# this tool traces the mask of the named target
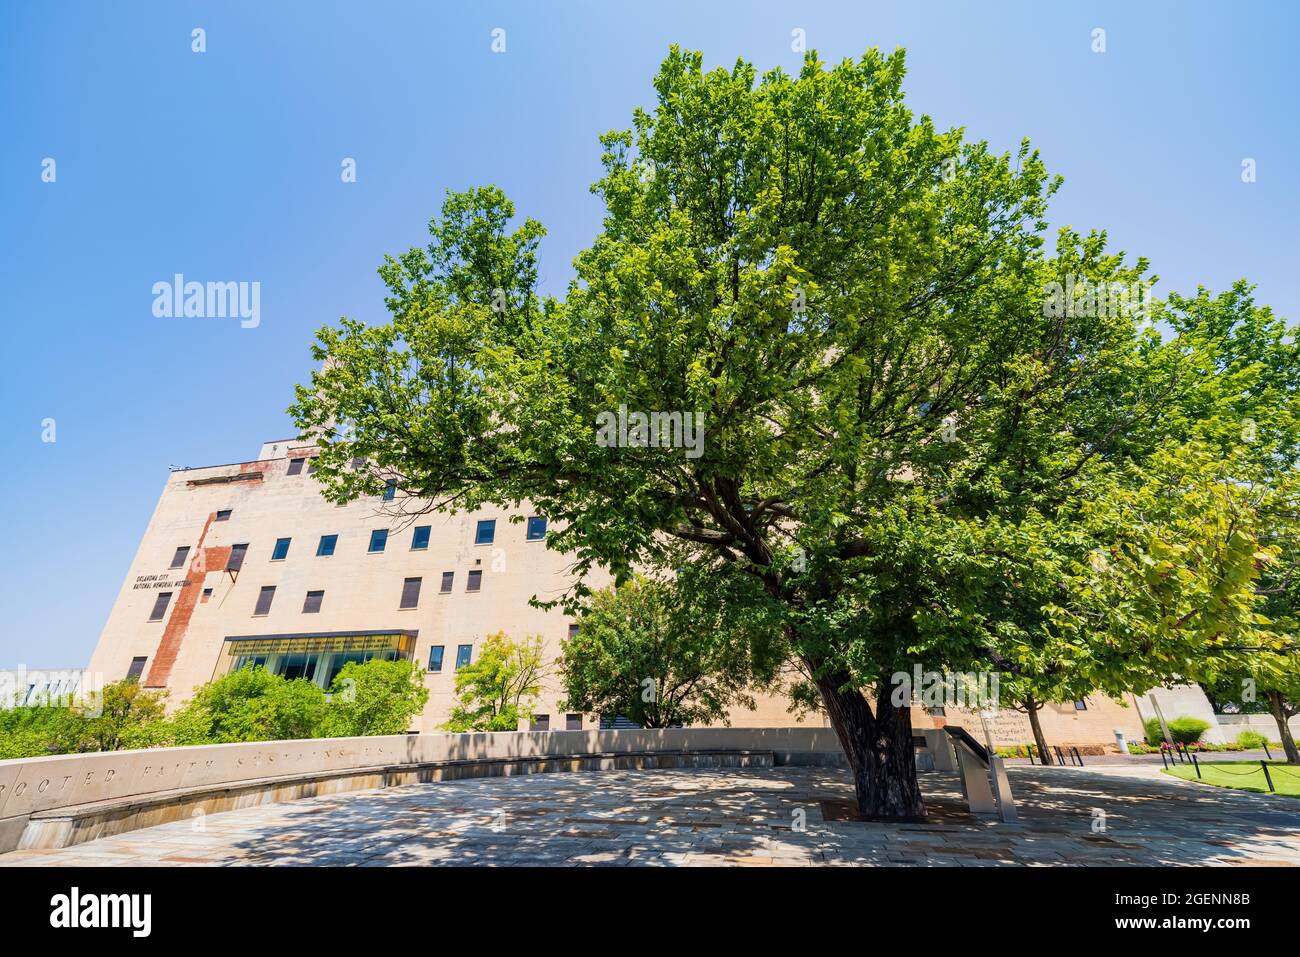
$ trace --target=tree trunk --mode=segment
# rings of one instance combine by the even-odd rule
[[[1036,747],[1039,754],[1039,763],[1049,766],[1053,764],[1039,719],[1039,711],[1043,703],[1035,701],[1032,695],[1027,695],[1022,704],[1028,715]]]
[[[1268,696],[1270,711],[1278,724],[1281,740],[1288,764],[1300,764],[1300,753],[1290,729],[1284,701],[1280,691],[1269,691]]]
[[[817,678],[817,684],[829,717],[852,768],[859,813],[869,820],[918,821],[925,819],[925,809],[917,778],[909,707],[895,708],[889,700],[887,687],[878,700],[875,716],[860,690],[852,686],[847,675],[837,674]]]

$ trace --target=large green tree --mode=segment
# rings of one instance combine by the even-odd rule
[[[449,195],[428,244],[383,263],[391,322],[373,327],[350,319],[320,331],[315,356],[325,364],[297,394],[295,421],[323,447],[316,474],[335,501],[380,493],[387,478],[433,510],[528,501],[553,523],[547,546],[573,554],[579,583],[565,598],[573,611],[588,594],[582,577],[597,565],[626,580],[632,569],[672,566],[684,545],[692,563],[723,581],[746,582],[835,727],[851,765],[860,809],[869,816],[912,818],[925,814],[914,765],[909,709],[891,702],[890,676],[920,662],[927,669],[1023,671],[1038,643],[1063,640],[1096,666],[1141,653],[1151,636],[1080,627],[1074,596],[1087,598],[1091,572],[1077,571],[1043,621],[989,606],[984,585],[1023,559],[1015,548],[1045,540],[1084,570],[1091,541],[1058,545],[1095,490],[1143,487],[1142,461],[1168,440],[1156,427],[1172,397],[1183,359],[1127,309],[1072,296],[1077,284],[1135,284],[1146,268],[1105,252],[1104,237],[1063,233],[1052,259],[1043,250],[1044,214],[1055,183],[1027,143],[1008,156],[909,112],[902,97],[903,55],[873,52],[828,68],[810,54],[797,77],[744,64],[704,72],[700,55],[672,49],[654,81],[658,104],[602,138],[604,174],[593,188],[607,210],[599,236],[575,261],[577,275],[562,301],[538,294],[536,252],[543,229],[531,219],[514,228],[514,207],[495,187]],[[620,409],[693,415],[705,441],[694,449],[633,428],[626,443],[602,441],[596,425]],[[1210,587],[1239,581],[1240,549],[1196,567]],[[1160,670],[1185,669],[1188,641],[1173,640]]]

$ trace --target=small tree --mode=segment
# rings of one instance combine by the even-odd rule
[[[124,679],[104,686],[101,691],[91,693],[86,702],[73,709],[82,719],[78,726],[68,728],[78,740],[64,742],[64,751],[111,751],[157,744],[164,732],[165,691],[150,691],[142,688],[137,681]]]
[[[658,728],[723,719],[732,705],[754,706],[749,688],[770,682],[781,659],[774,646],[780,629],[765,628],[743,615],[744,608],[733,608],[695,593],[683,582],[660,581],[638,576],[623,585],[596,593],[580,619],[578,633],[565,642],[558,665],[568,696],[562,707],[569,710],[624,716],[645,727]]]
[[[533,713],[532,699],[540,694],[543,675],[542,638],[534,636],[518,643],[511,641],[502,631],[487,637],[481,648],[478,660],[457,670],[455,686],[458,701],[443,729],[454,732],[517,730],[520,720],[531,720]]]
[[[408,660],[388,661],[373,659],[364,663],[348,662],[335,678],[331,688],[331,698],[323,721],[322,735],[329,737],[402,734],[408,730],[411,720],[423,711],[430,693],[424,684],[424,671]]]

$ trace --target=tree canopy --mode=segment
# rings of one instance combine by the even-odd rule
[[[810,53],[796,77],[746,64],[704,71],[701,55],[672,48],[653,81],[657,104],[601,138],[603,175],[592,188],[606,208],[600,233],[575,259],[576,276],[561,299],[538,293],[537,251],[544,231],[493,186],[449,194],[426,246],[383,261],[390,321],[372,326],[350,318],[318,332],[316,371],[291,408],[300,430],[323,447],[316,475],[336,501],[377,493],[388,479],[427,509],[462,509],[527,500],[552,522],[547,546],[573,555],[576,583],[562,601],[581,608],[593,566],[626,580],[634,570],[693,566],[747,593],[781,638],[844,742],[864,814],[921,817],[908,711],[888,701],[890,676],[920,662],[926,669],[981,670],[1112,690],[1193,673],[1206,656],[1263,627],[1250,596],[1271,552],[1258,546],[1237,464],[1244,417],[1268,434],[1292,412],[1295,363],[1275,339],[1279,321],[1251,304],[1249,288],[1154,300],[1147,262],[1107,250],[1106,234],[1060,230],[1054,252],[1045,248],[1047,202],[1059,184],[1027,141],[1009,155],[913,114],[903,101],[903,52],[824,64]],[[698,456],[644,427],[617,443],[597,440],[597,422],[619,409],[694,416],[705,432]]]

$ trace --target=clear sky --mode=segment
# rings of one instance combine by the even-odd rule
[[[311,367],[312,331],[344,314],[376,322],[385,316],[376,267],[384,255],[422,242],[445,189],[494,183],[550,230],[541,255],[544,287],[559,293],[571,274],[570,259],[595,233],[601,210],[586,188],[598,176],[598,133],[628,124],[632,106],[651,104],[651,79],[670,42],[703,51],[708,64],[799,67],[790,36],[797,27],[827,61],[900,46],[908,49],[910,106],[1006,150],[1028,135],[1066,182],[1053,207],[1054,224],[1108,229],[1114,247],[1151,258],[1162,291],[1225,287],[1240,276],[1257,282],[1259,298],[1293,320],[1300,315],[1300,126],[1299,5],[1292,2],[759,3],[712,0],[567,3],[303,2],[0,2],[0,301],[4,308],[0,389],[0,541],[0,668],[85,666],[171,467],[251,460],[262,442],[294,433],[284,409]],[[260,325],[242,329],[237,319],[155,318],[152,286],[178,273],[191,279],[261,282]],[[357,182],[341,182],[341,162],[356,159]],[[1257,182],[1241,182],[1244,158],[1256,160]],[[195,27],[206,30],[206,53],[190,50]],[[492,52],[492,29],[505,29],[505,53]],[[1093,53],[1093,29],[1105,29],[1105,53]],[[55,182],[41,181],[45,158],[55,159]],[[56,420],[56,442],[42,442],[46,418]]]

